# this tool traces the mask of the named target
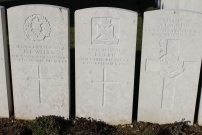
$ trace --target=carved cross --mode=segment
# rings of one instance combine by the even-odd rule
[[[104,102],[105,96],[104,97],[105,93],[105,89],[106,89],[105,85],[108,84],[117,84],[117,82],[115,82],[105,81],[107,80],[106,78],[107,74],[106,76],[106,70],[104,67],[103,72],[103,81],[92,81],[92,83],[98,83],[103,84],[103,88],[102,101],[102,106],[104,106]]]
[[[41,84],[41,80],[52,80],[52,78],[42,78],[41,75],[41,68],[38,64],[38,77],[37,78],[33,77],[26,78],[29,80],[29,79],[38,80],[39,84],[38,82],[39,88],[39,103],[42,103],[42,97]]]
[[[166,109],[171,109],[173,108],[175,93],[175,87],[176,79],[177,77],[185,72],[194,72],[196,69],[196,61],[183,61],[180,57],[179,50],[180,44],[180,40],[176,40],[170,39],[172,40],[160,41],[160,46],[159,59],[157,60],[146,59],[146,72],[158,72],[158,73],[163,79],[163,88],[162,93],[161,108]]]

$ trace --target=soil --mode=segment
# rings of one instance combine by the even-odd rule
[[[115,126],[109,125],[104,122],[91,119],[79,118],[73,118],[69,120],[64,120],[66,119],[51,116],[47,116],[45,117],[41,117],[34,121],[16,120],[12,118],[8,119],[4,118],[0,119],[0,135],[202,135],[202,127],[197,125],[196,124],[192,126],[188,126],[189,121],[185,121],[183,120],[180,122],[174,122],[176,123],[162,125],[143,122],[138,122],[134,121],[132,124]],[[59,129],[57,133],[56,132],[52,133],[51,129],[53,129],[56,127]],[[39,133],[39,130],[43,130],[44,132]],[[32,129],[29,128],[31,123],[32,125]],[[43,128],[38,129],[40,128],[35,125],[37,125]],[[51,126],[50,123],[55,123]],[[48,128],[47,126],[47,122],[49,126]],[[43,119],[46,118],[45,120]]]

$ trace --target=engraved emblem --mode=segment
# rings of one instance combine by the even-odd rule
[[[36,14],[29,16],[25,21],[24,27],[24,31],[28,39],[32,40],[33,41],[38,41],[38,42],[43,40],[48,37],[50,37],[51,29],[50,23],[49,22],[46,17],[45,17],[41,15]]]
[[[119,19],[115,18],[92,18],[92,44],[96,44],[113,45],[117,45],[119,42]]]
[[[186,61],[181,58],[179,50],[180,46],[180,40],[171,39],[167,39],[165,40],[160,40],[159,49],[160,47],[159,55],[159,59],[155,60],[149,59],[146,60],[146,72],[158,72],[158,74],[162,77],[163,81],[162,93],[161,106],[162,109],[173,109],[175,96],[176,79],[185,72],[190,72],[194,73],[195,72],[196,64],[197,64],[196,61]]]
[[[164,45],[163,49],[164,48],[166,47],[165,52],[164,50],[165,54],[160,54],[164,56],[160,57],[160,62],[159,75],[160,75],[164,78],[173,78],[178,75],[184,72],[183,63],[183,62],[179,56],[178,49],[180,43],[179,42],[181,41],[177,40],[168,40],[168,43],[167,44],[163,44]],[[162,44],[160,44],[160,48],[161,46]],[[162,51],[162,48],[161,49]]]

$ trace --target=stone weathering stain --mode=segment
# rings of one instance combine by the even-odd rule
[[[101,8],[92,8],[75,11],[75,35],[76,81],[76,116],[81,117],[100,119],[111,124],[124,124],[132,122],[133,95],[134,81],[135,61],[136,43],[137,21],[137,13],[132,11],[115,8],[108,8],[105,7]]]
[[[10,46],[11,64],[13,87],[15,117],[23,119],[33,119],[38,116],[45,115],[50,115],[63,116],[68,119],[69,115],[69,47],[69,10],[66,8],[48,5],[24,5],[22,6],[13,7],[8,9],[8,20],[9,34]]]
[[[163,124],[167,123],[171,123],[174,121],[179,121],[183,118],[189,120],[193,123],[195,107],[199,77],[201,62],[201,50],[202,52],[201,44],[202,40],[200,36],[202,31],[201,18],[201,14],[193,12],[184,11],[176,10],[161,10],[159,11],[145,12],[144,17],[143,39],[142,52],[141,64],[140,83],[139,98],[138,113],[138,121],[144,121]]]

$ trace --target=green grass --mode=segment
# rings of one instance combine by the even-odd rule
[[[58,121],[57,123],[56,121],[53,117],[49,116],[45,116],[47,117],[39,117],[29,123],[28,127],[29,131],[30,129],[34,135],[49,135],[54,134],[52,135],[56,134],[55,135],[59,134],[60,128]]]
[[[70,48],[75,48],[75,37],[74,39],[75,35],[74,37],[75,32],[74,31],[74,27],[70,27]]]
[[[143,23],[143,19],[141,15],[138,15],[138,21],[137,34],[137,40],[136,47],[136,51],[140,51],[142,46],[142,35]]]

